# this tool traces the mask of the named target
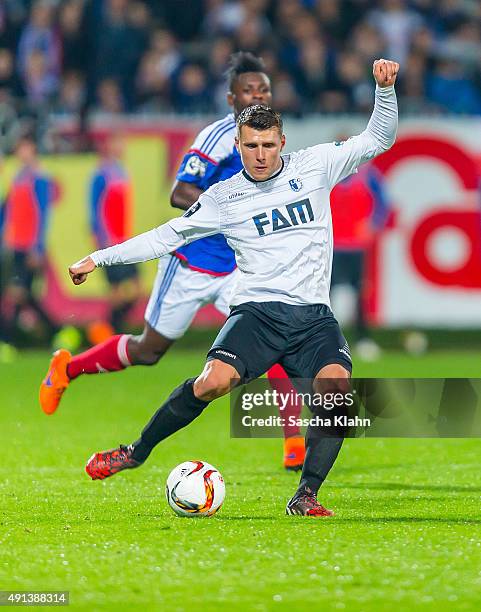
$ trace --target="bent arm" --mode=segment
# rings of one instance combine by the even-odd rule
[[[382,87],[376,86],[375,101],[373,112],[366,128],[363,132],[343,142],[332,143],[327,145],[319,145],[324,155],[327,177],[330,188],[332,188],[339,182],[356,171],[359,166],[388,150],[395,142],[398,123],[398,116],[397,101],[394,86]]]
[[[361,133],[345,141],[321,145],[312,148],[318,161],[325,170],[328,185],[331,190],[339,182],[357,170],[360,165],[383,153],[391,147],[395,141],[398,123],[398,114],[397,101],[394,86],[399,68],[398,63],[382,59],[374,61],[373,68],[373,73],[376,84],[374,108],[366,129]]]

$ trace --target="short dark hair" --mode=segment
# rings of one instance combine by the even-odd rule
[[[278,113],[269,107],[261,105],[253,105],[243,109],[238,116],[236,121],[238,129],[240,133],[241,127],[245,125],[259,131],[261,131],[276,127],[282,136],[283,130],[283,122],[280,113]]]
[[[230,91],[232,90],[234,83],[240,74],[251,72],[258,72],[265,73],[265,66],[263,60],[250,52],[239,51],[239,52],[232,54],[230,57],[229,67],[226,73]]]

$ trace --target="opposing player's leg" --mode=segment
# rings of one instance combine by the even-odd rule
[[[121,371],[128,367],[138,365],[154,365],[174,342],[158,333],[146,323],[142,334],[135,336],[125,334],[112,336],[105,341],[73,357],[70,352],[64,349],[57,350],[52,357],[47,373],[40,386],[39,399],[42,410],[47,414],[53,414],[57,409],[63,394],[73,380],[84,374],[97,374]]]
[[[241,306],[233,311],[220,331],[209,352],[203,372],[195,379],[188,379],[173,391],[142,431],[140,438],[130,445],[94,454],[87,463],[86,470],[92,479],[103,479],[125,469],[136,467],[144,462],[158,443],[190,423],[199,416],[211,401],[226,394],[243,379],[252,379],[262,374],[279,359],[285,344],[282,334],[276,334],[274,329],[270,329],[254,312]]]
[[[289,376],[309,385],[308,392],[316,394],[334,393],[340,391],[344,393],[348,391],[352,365],[348,346],[336,320],[327,306],[314,306],[311,311],[319,310],[318,319],[307,328],[305,334],[298,333],[295,341],[282,362]],[[306,455],[298,489],[286,508],[287,514],[295,514],[307,516],[329,516],[334,514],[322,506],[317,500],[318,491],[336,460],[343,442],[343,434],[341,430],[309,425],[306,434]]]
[[[73,357],[66,351],[61,349],[55,353],[45,377],[41,384],[39,397],[42,410],[47,414],[52,414],[57,409],[63,394],[71,381],[84,374],[95,374],[120,371],[131,366],[156,364],[177,339],[184,334],[202,303],[202,296],[196,296],[192,293],[195,289],[195,280],[182,278],[185,273],[176,257],[169,257],[159,261],[159,268],[153,290],[146,310],[144,331],[139,335],[131,335],[125,334],[112,336],[105,341]],[[186,286],[190,286],[190,298],[182,301],[181,296],[187,291]],[[189,271],[193,274],[202,275]]]
[[[303,404],[284,369],[278,364],[276,364],[268,370],[267,375],[270,386],[280,394],[287,400],[283,405],[283,410],[279,406],[280,415],[283,419],[284,449],[283,465],[286,470],[295,471],[302,469],[305,456],[305,445],[304,438],[301,433],[300,427],[297,422],[303,408]]]

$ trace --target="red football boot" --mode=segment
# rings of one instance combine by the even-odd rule
[[[307,487],[306,487],[295,494],[293,498],[288,503],[286,509],[286,515],[294,515],[314,517],[322,517],[333,516],[334,512],[324,507],[318,502],[315,494]]]
[[[131,469],[140,466],[142,463],[133,459],[132,454],[134,449],[132,445],[126,446],[121,444],[118,448],[112,449],[102,452],[94,453],[87,462],[85,469],[88,475],[94,480],[102,480],[112,476],[117,473],[126,469]]]

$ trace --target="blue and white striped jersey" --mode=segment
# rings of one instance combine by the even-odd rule
[[[231,177],[242,169],[240,157],[234,145],[234,141],[236,125],[234,115],[229,113],[224,119],[214,122],[202,130],[185,156],[177,174],[177,180],[194,184],[204,191],[216,183]],[[222,233],[196,241],[181,248],[176,251],[175,255],[186,262],[190,268],[198,271],[220,276],[230,274],[236,267],[234,252],[228,245]]]

